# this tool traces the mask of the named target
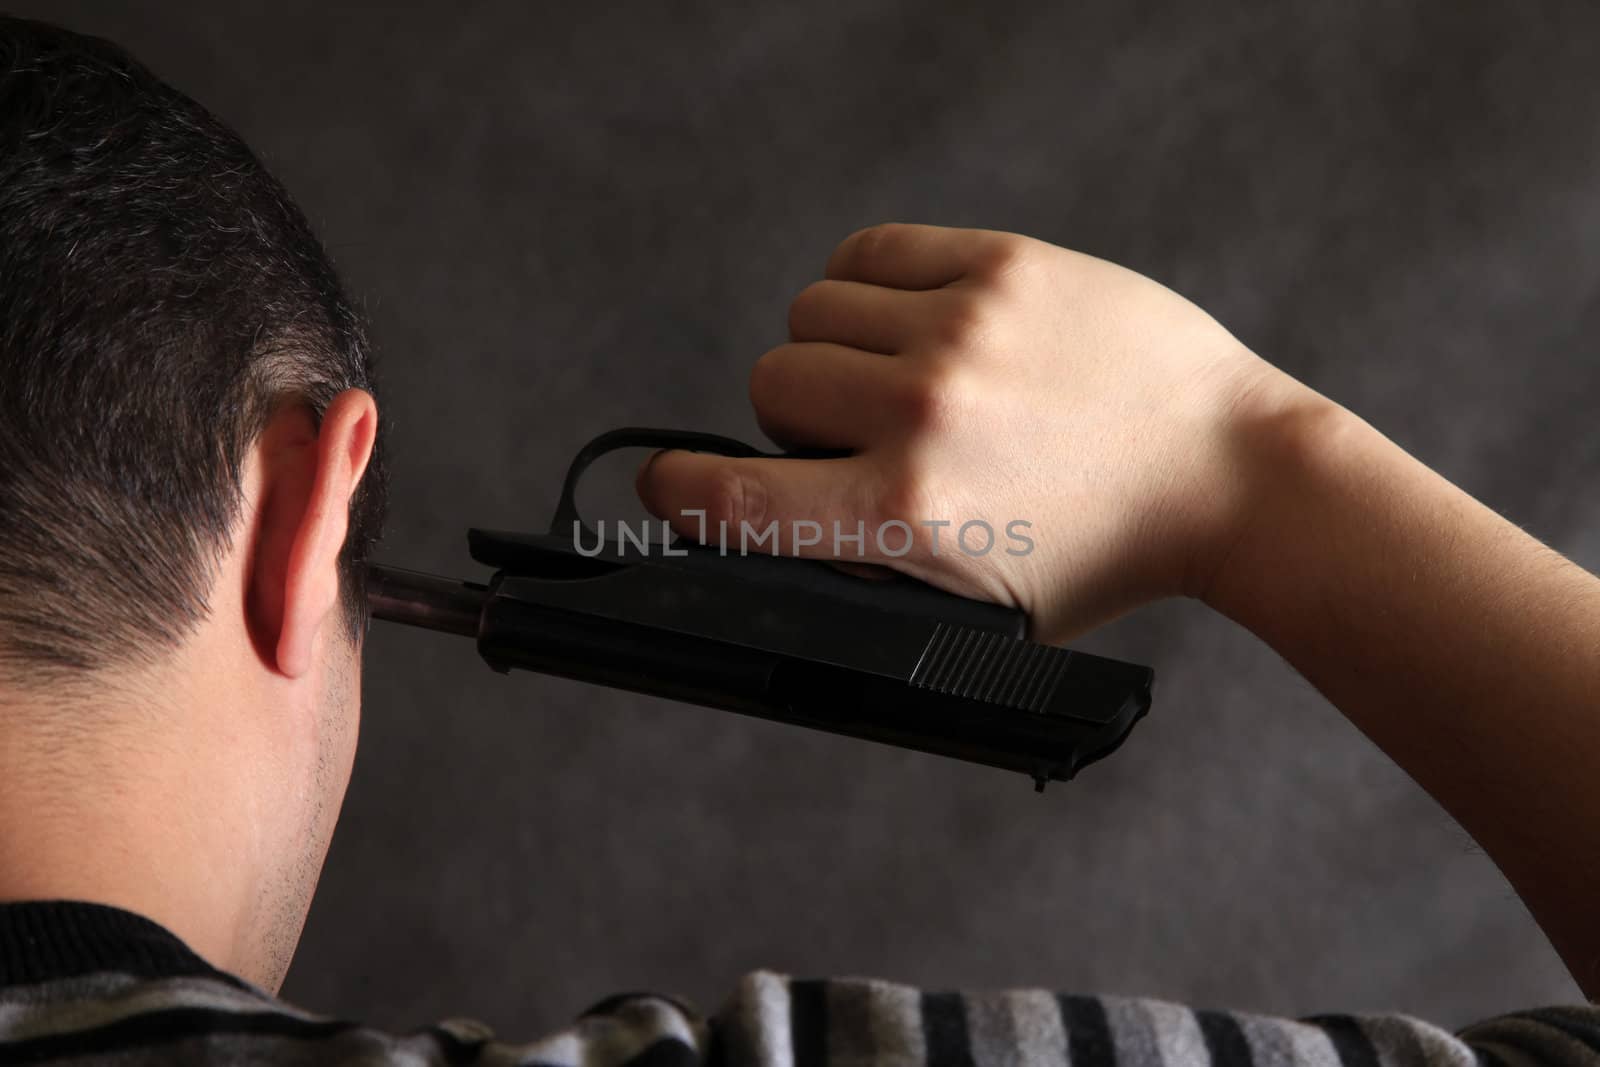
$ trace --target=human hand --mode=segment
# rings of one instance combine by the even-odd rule
[[[738,550],[741,524],[758,534],[776,521],[777,550],[787,555],[884,565],[956,593],[1018,607],[1028,613],[1036,640],[1062,640],[1149,601],[1170,595],[1201,595],[1225,556],[1260,481],[1253,432],[1277,410],[1312,393],[1255,356],[1206,313],[1160,284],[1111,263],[1016,234],[890,223],[853,233],[831,254],[823,279],[800,292],[789,312],[790,341],[764,354],[752,370],[750,393],[762,430],[781,445],[854,449],[843,459],[738,459],[681,451],[658,453],[640,469],[638,491],[647,508],[684,536],[714,538],[725,528],[730,550]]]

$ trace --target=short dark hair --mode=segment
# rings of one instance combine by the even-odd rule
[[[346,388],[374,389],[366,326],[301,211],[240,138],[221,121],[108,42],[28,20],[0,17],[0,668],[19,679],[56,679],[119,664],[149,662],[178,645],[205,616],[219,558],[227,549],[240,509],[243,459],[280,404],[304,403],[319,423],[331,399]],[[341,556],[341,594],[352,641],[366,624],[364,567],[381,526],[387,481],[376,449],[351,506],[349,534]]]

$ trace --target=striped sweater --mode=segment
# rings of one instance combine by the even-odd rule
[[[872,979],[801,980],[765,971],[745,976],[720,1011],[704,1017],[671,997],[640,993],[616,996],[594,1006],[561,1032],[524,1044],[501,1042],[476,1023],[452,1021],[398,1035],[300,1010],[208,965],[165,929],[125,911],[78,902],[0,903],[0,1063],[228,1064],[534,1064],[543,1067],[996,1067],[1466,1067],[1600,1067],[1600,1005],[1549,1008],[1501,1016],[1454,1034],[1403,1015],[1322,1016],[1298,1020],[1192,1009],[1162,1001],[1058,994],[1044,991],[930,992]]]

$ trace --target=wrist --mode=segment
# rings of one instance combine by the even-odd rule
[[[1229,415],[1225,432],[1228,484],[1220,496],[1226,503],[1220,525],[1203,549],[1186,593],[1238,622],[1254,598],[1260,581],[1269,579],[1275,547],[1296,536],[1295,523],[1309,514],[1309,495],[1316,494],[1315,471],[1349,448],[1347,441],[1365,425],[1355,414],[1262,360],[1256,380],[1241,392]]]

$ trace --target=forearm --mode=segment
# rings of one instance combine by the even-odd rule
[[[1271,471],[1204,599],[1271,645],[1440,802],[1487,851],[1516,888],[1588,996],[1600,999],[1600,580],[1553,552],[1418,462],[1363,421],[1307,391],[1299,391],[1253,428],[1248,448]]]
[[[1040,534],[1038,553],[938,554],[923,536],[902,553],[861,556],[956,592],[1022,608],[1039,634],[1068,637],[1157,598],[1198,595],[1266,639],[1451,811],[1501,865],[1590,995],[1600,990],[1600,710],[1600,584],[1424,468],[1373,430],[1259,360],[1207,314],[1153,281],[1096,258],[998,231],[889,224],[849,236],[790,308],[790,342],[764,354],[751,375],[751,396],[762,427],[780,443],[850,449],[848,459],[725,458],[675,450],[648,463],[639,491],[654,514],[670,518],[701,507],[729,522],[917,526],[933,516],[1025,516]]]

